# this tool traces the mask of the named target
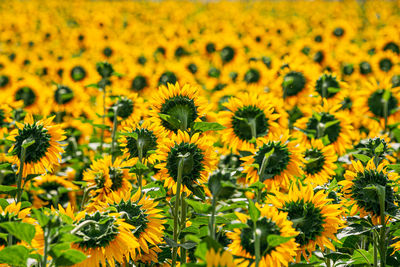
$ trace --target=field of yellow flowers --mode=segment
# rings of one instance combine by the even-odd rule
[[[17,1],[0,1],[0,266],[52,267],[57,266],[116,267],[139,266],[234,267],[324,266],[329,267],[400,266],[400,5],[399,1],[247,1],[211,2],[181,1]]]

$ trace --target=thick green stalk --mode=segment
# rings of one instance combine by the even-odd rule
[[[210,221],[209,226],[210,236],[214,239],[216,238],[216,234],[215,219],[216,204],[217,202],[216,196],[213,196],[212,203],[212,208]]]
[[[25,141],[23,141],[20,158],[20,166],[18,175],[17,180],[17,196],[16,203],[19,203],[21,200],[22,193],[23,189],[21,187],[22,182],[23,178],[24,165],[26,154],[26,147],[24,147]]]
[[[112,162],[114,162],[115,158],[115,143],[117,129],[118,123],[118,104],[117,106],[114,110],[113,126],[112,133],[111,153],[112,157]]]
[[[100,150],[100,154],[101,153],[103,152],[104,136],[104,130],[106,114],[106,91],[105,87],[100,89],[104,90],[103,91],[103,107],[102,122],[103,126],[101,130]]]
[[[259,263],[261,258],[260,251],[260,241],[261,231],[258,229],[257,228],[256,223],[254,223],[254,229],[255,247],[255,266],[258,267],[259,267]]]
[[[138,158],[140,163],[143,163],[143,148],[144,144],[142,140],[138,137],[136,144],[137,144],[138,154]],[[142,183],[143,184],[142,180],[143,180],[142,174],[140,171],[138,174],[138,184],[140,192],[140,197],[142,197],[143,192],[142,187],[143,187]]]
[[[187,204],[185,200],[186,196],[186,193],[184,192],[182,193],[181,202],[181,221],[180,232],[181,232],[185,229],[186,225],[187,208]],[[185,249],[181,247],[181,264],[185,264],[186,262],[186,249]],[[181,244],[185,242],[185,237],[183,237],[180,242],[181,242]]]
[[[178,240],[178,221],[179,217],[180,199],[180,191],[182,180],[184,158],[180,158],[179,160],[178,167],[177,184],[176,182],[177,189],[176,187],[175,203],[174,220],[173,239],[177,244]],[[172,257],[172,267],[176,267],[176,262],[178,246],[173,248]]]

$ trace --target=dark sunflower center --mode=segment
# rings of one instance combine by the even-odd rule
[[[171,150],[168,155],[166,168],[167,168],[169,174],[176,182],[178,177],[178,167],[180,159],[179,155],[185,155],[189,152],[189,156],[183,159],[184,160],[183,165],[182,180],[182,184],[190,189],[193,185],[200,177],[201,172],[204,168],[203,163],[204,156],[202,150],[198,148],[196,144],[190,143],[180,143],[171,148]]]
[[[249,141],[253,138],[253,134],[255,134],[255,137],[265,136],[267,134],[269,125],[268,120],[265,115],[263,111],[259,108],[255,106],[245,106],[237,110],[232,118],[232,122],[233,130],[236,136],[245,141]],[[255,129],[252,130],[252,127],[255,127]]]
[[[123,173],[121,169],[113,167],[109,167],[109,176],[112,182],[111,190],[116,191],[122,187],[123,181]]]
[[[111,57],[113,53],[113,50],[109,47],[107,47],[103,49],[103,55],[107,57]]]
[[[83,227],[75,233],[79,237],[84,239],[78,243],[79,247],[83,249],[105,247],[111,243],[115,239],[119,232],[118,226],[114,224],[116,220],[115,218],[104,213],[97,212],[93,214],[86,214],[85,218],[81,220],[77,223],[78,225],[83,222],[89,220],[93,220],[99,223],[94,224],[90,224]]]
[[[323,41],[323,39],[321,35],[317,35],[317,37],[316,35],[314,39],[316,43],[317,41],[319,43]]]
[[[137,60],[138,63],[142,65],[146,65],[145,64],[147,61],[146,57],[142,56],[139,56]]]
[[[313,58],[314,62],[321,63],[322,63],[325,57],[323,51],[318,51],[314,54]]]
[[[304,46],[301,51],[303,54],[308,55],[309,55],[309,54],[311,50],[311,48],[307,46]]]
[[[247,84],[256,83],[260,80],[261,76],[259,71],[257,69],[251,68],[245,73],[244,80],[245,80]]]
[[[157,146],[157,139],[153,132],[147,129],[136,129],[132,132],[137,134],[137,139],[132,137],[128,137],[126,138],[127,142],[126,148],[128,149],[129,155],[131,158],[135,157],[139,157],[139,149],[142,149],[142,154],[143,158],[147,158],[149,155],[148,153],[153,150],[156,150]]]
[[[316,138],[321,138],[327,135],[330,142],[330,143],[334,143],[338,138],[341,131],[341,122],[337,120],[335,116],[331,114],[324,112],[322,112],[317,115],[321,116],[319,121],[314,114],[309,120],[306,125],[306,131],[308,135],[309,140],[311,137]],[[336,121],[338,122],[331,125],[327,123],[334,122]],[[326,125],[330,125],[327,128]]]
[[[9,81],[9,77],[5,75],[0,75],[0,88],[6,87],[8,85]]]
[[[372,68],[370,64],[368,62],[364,61],[359,64],[360,72],[361,74],[366,75],[372,72]]]
[[[214,67],[211,67],[208,72],[208,76],[210,77],[217,78],[219,77],[221,72],[220,71],[220,70]]]
[[[174,55],[178,58],[184,56],[189,55],[188,51],[187,51],[181,46],[179,46],[175,51]]]
[[[141,91],[148,86],[147,78],[141,75],[137,75],[132,81],[131,85],[131,89],[137,92],[139,92]]]
[[[193,99],[191,99],[186,96],[179,95],[168,99],[161,105],[160,113],[168,115],[179,120],[181,125],[185,130],[191,127],[198,116],[197,109]],[[172,131],[177,132],[178,128],[166,121],[162,119],[162,125],[166,128]]]
[[[143,209],[143,205],[138,205],[138,203],[134,203],[130,200],[126,202],[123,201],[118,204],[111,205],[116,208],[119,213],[123,212],[124,214],[125,212],[126,217],[124,217],[126,223],[135,226],[134,233],[135,238],[139,238],[141,233],[144,232],[147,228],[147,224],[149,223],[148,216]]]
[[[353,103],[350,97],[346,97],[339,103],[342,105],[341,108],[343,110],[351,110],[352,108]]]
[[[47,151],[50,146],[51,135],[48,132],[48,130],[43,128],[43,125],[39,125],[33,124],[35,125],[26,124],[22,130],[19,130],[19,134],[14,138],[16,139],[14,148],[12,152],[20,158],[22,147],[22,143],[26,140],[32,140],[36,141],[33,144],[26,148],[25,163],[37,163],[46,156]]]
[[[20,222],[23,220],[17,217],[19,216],[6,212],[3,216],[0,212],[0,223],[9,222]],[[0,246],[8,246],[8,241],[7,241],[2,238],[0,238]],[[22,241],[13,236],[12,244],[16,244]],[[3,228],[0,228],[0,234],[8,234],[8,231]]]
[[[345,64],[347,65],[343,66],[342,70],[343,74],[347,75],[351,75],[354,71],[354,66],[351,64]]]
[[[372,189],[365,189],[374,185],[380,185],[385,187],[385,212],[392,214],[396,213],[397,208],[395,204],[394,193],[392,187],[389,182],[387,175],[382,172],[379,172],[375,170],[365,170],[363,173],[359,172],[353,182],[350,192],[353,199],[356,200],[358,206],[364,208],[367,212],[371,212],[378,217],[380,214],[380,206],[379,199],[378,195],[376,191]]]
[[[175,74],[173,72],[167,71],[162,74],[159,79],[159,84],[167,85],[167,83],[175,84],[177,82],[177,78]]]
[[[301,233],[296,237],[296,242],[302,246],[308,244],[311,240],[315,241],[318,236],[321,236],[324,230],[323,224],[325,218],[321,212],[321,209],[316,207],[312,202],[306,202],[302,199],[295,202],[291,201],[292,202],[285,203],[283,210],[288,213],[288,219],[293,222],[294,228]]]
[[[207,53],[210,54],[215,52],[216,50],[215,44],[213,43],[207,43],[206,48]]]
[[[397,44],[393,42],[390,42],[386,44],[383,49],[385,51],[390,50],[395,53],[398,54],[400,54],[400,48]]]
[[[312,175],[318,173],[323,169],[325,161],[325,158],[322,152],[316,148],[306,150],[304,156],[306,161],[305,166],[305,172]]]
[[[233,71],[234,72],[230,72],[229,75],[229,76],[233,82],[236,82],[238,75],[238,73]]]
[[[117,106],[117,115],[122,118],[125,119],[129,117],[133,112],[134,108],[134,104],[132,100],[128,98],[122,98],[115,103],[114,102],[111,108],[109,108],[108,113],[111,121],[112,120],[113,122],[114,116],[114,111],[116,104]]]
[[[340,90],[340,86],[338,81],[337,81],[336,77],[333,76],[328,74],[324,74],[317,80],[316,85],[316,91],[322,96],[328,98],[330,98],[337,94]]]
[[[260,250],[261,256],[267,255],[276,248],[268,245],[267,238],[270,235],[280,235],[281,233],[279,228],[276,223],[264,217],[256,222],[256,228],[261,231],[260,240]],[[253,230],[254,225],[253,221],[249,220],[247,222],[248,228],[243,228],[240,235],[240,240],[241,245],[245,251],[255,257],[255,240]]]
[[[284,76],[282,84],[282,88],[284,93],[284,97],[288,96],[292,96],[296,95],[304,89],[306,84],[306,80],[304,76],[301,72],[291,71]]]
[[[379,117],[384,117],[384,110],[385,106],[383,97],[385,92],[385,90],[380,89],[371,94],[371,95],[368,99],[368,106],[371,112],[375,115]],[[398,100],[393,96],[391,92],[390,91],[390,95],[387,106],[388,112],[387,114],[388,116],[395,112],[398,104]]]
[[[221,58],[224,63],[228,63],[228,62],[232,61],[235,55],[235,51],[232,47],[228,46],[226,46],[221,50],[220,55]]]
[[[286,145],[282,144],[279,140],[279,142],[269,142],[261,147],[256,153],[254,157],[254,162],[259,165],[259,170],[261,170],[264,161],[264,165],[267,164],[264,169],[263,173],[260,173],[259,176],[260,181],[263,182],[268,179],[270,179],[277,175],[281,174],[287,167],[289,163],[290,159],[290,153]],[[274,152],[267,157],[269,158],[264,160],[265,157],[273,148]]]
[[[336,37],[340,37],[343,36],[345,32],[343,28],[339,27],[338,27],[334,29],[333,33]]]
[[[197,73],[198,69],[197,65],[193,63],[192,63],[188,65],[187,68],[192,74],[193,74]]]
[[[81,66],[76,66],[74,67],[73,67],[70,73],[71,78],[75,81],[79,81],[83,80],[86,76],[86,72],[84,68]]]
[[[53,204],[53,200],[56,198],[58,199],[58,203],[62,204],[61,205],[69,203],[68,190],[63,187],[62,185],[55,182],[45,182],[38,187],[42,188],[45,192],[43,193],[38,195],[39,198],[44,201],[50,201],[49,206],[49,207]]]
[[[15,99],[16,101],[23,100],[25,108],[31,105],[35,102],[36,98],[36,96],[34,92],[31,88],[27,87],[22,87],[17,90],[15,94]]]
[[[54,98],[57,103],[60,104],[65,104],[69,102],[73,99],[74,95],[74,94],[73,90],[66,86],[58,86],[54,94]]]
[[[387,72],[392,69],[393,65],[392,61],[388,58],[384,58],[379,61],[379,67],[382,71]]]

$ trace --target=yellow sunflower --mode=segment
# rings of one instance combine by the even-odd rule
[[[180,158],[179,156],[186,156],[183,161],[182,182],[183,192],[190,194],[197,187],[207,182],[208,176],[216,167],[217,160],[211,140],[206,136],[201,136],[197,133],[190,137],[187,132],[178,131],[177,135],[174,134],[170,139],[164,139],[157,152],[157,158],[160,163],[156,165],[156,168],[161,170],[155,175],[155,178],[164,182],[164,186],[170,189],[172,188],[173,194],[176,194],[177,187],[178,169]]]
[[[339,185],[343,186],[342,191],[347,200],[345,205],[350,209],[350,215],[354,215],[359,212],[361,217],[367,216],[371,216],[372,221],[376,224],[381,224],[380,219],[380,213],[381,209],[379,204],[377,192],[368,188],[378,185],[385,187],[385,212],[389,214],[395,213],[398,208],[395,198],[395,193],[393,189],[393,185],[396,184],[399,177],[397,173],[393,172],[388,172],[386,169],[388,163],[384,162],[376,166],[373,160],[368,161],[367,165],[364,167],[361,161],[352,161],[352,168],[355,170],[347,170],[344,176],[345,180],[339,182]]]
[[[59,165],[61,158],[61,153],[64,152],[59,141],[65,140],[64,132],[59,125],[50,125],[55,116],[35,122],[31,114],[29,112],[26,116],[23,124],[16,122],[18,129],[11,131],[7,139],[15,142],[8,152],[13,154],[13,163],[18,165],[20,169],[21,165],[21,160],[23,147],[26,143],[35,142],[25,149],[24,162],[22,173],[23,177],[25,177],[29,174],[42,174],[47,171],[45,170],[52,171],[54,165]],[[17,172],[21,171],[19,168]]]
[[[221,140],[224,145],[230,147],[235,154],[239,150],[249,150],[254,148],[254,143],[249,142],[258,138],[267,137],[272,134],[279,132],[280,127],[276,120],[280,119],[280,115],[276,113],[268,98],[267,94],[260,94],[242,93],[230,98],[227,102],[222,105],[228,110],[219,111],[218,116],[219,122],[227,128],[220,132],[221,136]]]
[[[312,139],[311,144],[307,144],[303,153],[305,161],[303,169],[305,175],[304,184],[322,185],[328,182],[333,175],[336,175],[334,170],[338,167],[335,164],[337,157],[334,149],[332,145],[324,146],[321,140],[317,139]]]
[[[215,251],[212,247],[210,250],[207,250],[206,255],[206,261],[207,267],[218,267],[222,266],[227,267],[233,267],[237,266],[234,262],[233,256],[228,251],[220,250]]]
[[[293,221],[295,229],[301,233],[296,237],[296,241],[299,245],[297,252],[297,260],[300,260],[302,254],[307,260],[312,252],[316,250],[316,244],[323,251],[325,247],[335,251],[335,247],[329,239],[336,241],[335,233],[344,226],[344,221],[342,217],[343,211],[340,204],[331,204],[331,199],[321,190],[314,193],[312,185],[300,186],[293,185],[287,194],[275,192],[275,196],[270,196],[271,203],[280,210],[287,212],[289,220]]]
[[[296,250],[298,246],[295,241],[295,236],[299,235],[293,228],[292,223],[287,218],[287,212],[280,212],[274,207],[267,205],[260,207],[257,203],[257,207],[260,212],[260,217],[256,224],[256,229],[261,232],[260,241],[260,250],[261,254],[260,267],[273,267],[286,266],[293,261],[296,254]],[[248,227],[240,229],[236,229],[232,232],[227,233],[227,237],[233,241],[227,246],[234,256],[248,258],[246,259],[236,259],[235,264],[240,265],[241,263],[245,266],[255,266],[254,262],[250,264],[248,259],[255,259],[255,249],[253,228],[254,224],[248,215],[236,212],[235,214],[242,223],[247,224]],[[289,240],[277,246],[270,247],[266,239],[270,235],[277,235],[285,237],[294,237]]]
[[[303,173],[302,169],[303,161],[299,145],[295,142],[289,139],[289,134],[287,132],[281,135],[273,135],[267,139],[261,138],[257,140],[257,148],[252,150],[251,149],[252,155],[240,158],[242,161],[243,171],[246,175],[246,180],[249,185],[258,181],[263,182],[268,190],[275,188],[278,189],[285,190],[290,186],[290,181],[296,177],[300,177]]]

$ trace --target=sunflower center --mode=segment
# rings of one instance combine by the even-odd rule
[[[304,157],[306,161],[305,166],[305,172],[312,175],[320,172],[323,168],[325,162],[325,158],[322,152],[316,148],[306,150]]]
[[[15,94],[15,99],[16,101],[23,100],[25,108],[31,105],[35,102],[36,98],[36,94],[34,92],[31,88],[25,86],[18,89]]]
[[[251,68],[245,73],[244,80],[245,80],[247,84],[256,83],[260,80],[261,76],[259,71],[257,69]]]
[[[388,58],[384,58],[379,61],[379,66],[382,71],[387,72],[393,67],[393,65],[392,61]]]
[[[378,195],[376,191],[372,189],[366,189],[374,185],[380,185],[385,187],[385,212],[392,214],[396,213],[397,208],[395,204],[394,193],[392,187],[389,183],[387,175],[382,172],[379,172],[375,170],[366,170],[363,172],[358,172],[356,177],[353,181],[353,185],[351,188],[351,195],[354,200],[356,200],[358,206],[362,208],[368,212],[372,212],[374,215],[379,216],[380,214],[380,206],[379,199]]]
[[[266,164],[262,173],[259,173],[259,178],[261,182],[263,182],[268,179],[270,179],[277,175],[281,174],[287,167],[289,163],[290,159],[290,153],[286,145],[282,144],[279,140],[278,142],[269,142],[261,147],[256,153],[254,157],[254,162],[258,164],[261,171],[262,166],[264,161],[264,165]],[[265,162],[264,158],[268,153],[272,151],[274,149],[273,154],[269,155]]]
[[[177,82],[177,78],[175,74],[174,73],[170,71],[166,71],[160,76],[159,80],[159,84],[167,85],[167,83],[175,84]]]
[[[197,109],[193,99],[191,99],[186,96],[179,95],[168,99],[163,103],[161,108],[160,113],[168,115],[179,120],[180,122],[181,130],[186,130],[191,127],[198,116]],[[179,129],[167,121],[162,120],[162,125],[166,128],[175,132]]]
[[[198,69],[197,65],[193,63],[190,63],[187,67],[188,70],[193,74],[197,73]]]
[[[207,43],[206,48],[207,53],[210,54],[215,52],[216,50],[215,44],[213,43]]]
[[[115,218],[104,213],[97,212],[93,214],[86,214],[85,218],[81,220],[77,223],[78,225],[83,222],[88,220],[92,220],[96,222],[85,226],[75,233],[77,236],[82,238],[83,240],[78,243],[80,248],[85,249],[94,248],[105,247],[111,243],[115,239],[119,232],[117,224],[115,225],[116,220]]]
[[[147,61],[147,59],[143,56],[139,56],[137,60],[138,63],[142,65],[146,65],[145,64]]]
[[[112,182],[111,190],[116,191],[122,187],[123,181],[123,173],[121,169],[113,167],[109,167],[109,176]]]
[[[148,86],[147,78],[141,75],[137,75],[132,81],[131,85],[131,89],[137,92],[139,92],[141,91]]]
[[[339,83],[334,76],[324,74],[317,80],[316,85],[316,90],[321,96],[326,98],[330,98],[337,94],[340,91],[340,87]]]
[[[264,217],[256,222],[256,228],[261,231],[260,240],[260,247],[261,257],[268,254],[276,248],[268,245],[267,238],[270,235],[280,235],[281,233],[279,228],[276,223]],[[241,245],[245,251],[255,257],[255,242],[253,230],[254,225],[253,221],[249,220],[248,219],[247,224],[249,227],[242,229],[241,233],[240,238]]]
[[[127,142],[126,148],[128,149],[129,154],[131,158],[135,157],[139,157],[139,149],[142,149],[141,153],[142,153],[141,157],[147,158],[149,156],[148,153],[153,150],[156,150],[157,146],[157,139],[153,132],[147,129],[136,129],[132,132],[137,134],[137,139],[136,139],[132,137],[128,137],[126,138]]]
[[[58,86],[54,94],[54,98],[57,103],[60,104],[65,104],[69,102],[73,99],[74,95],[74,92],[69,87],[65,86]]]
[[[0,88],[7,86],[7,85],[9,82],[9,77],[5,75],[0,75]]]
[[[238,136],[241,140],[248,141],[255,137],[265,136],[267,134],[269,125],[268,120],[265,115],[263,111],[259,108],[255,106],[246,106],[238,109],[234,114],[232,118],[232,124],[233,130],[236,136]]]
[[[220,76],[221,72],[220,70],[214,67],[211,67],[208,71],[208,75],[209,77],[218,78]]]
[[[2,214],[0,212],[0,223],[9,222],[20,222],[23,220],[19,218],[18,217],[18,216],[11,213],[11,214],[7,212],[8,213]],[[8,241],[2,238],[0,238],[0,246],[8,246]],[[12,244],[16,244],[22,241],[13,236]],[[9,232],[2,228],[0,228],[0,234],[9,234],[7,233]]]
[[[167,163],[166,167],[170,176],[177,182],[178,174],[178,167],[180,159],[179,155],[184,155],[189,154],[189,156],[185,157],[183,163],[182,184],[189,188],[192,188],[194,182],[200,178],[201,172],[204,168],[203,163],[204,156],[201,149],[198,148],[196,144],[183,142],[172,147],[168,155],[167,159]]]
[[[123,212],[126,214],[125,221],[127,223],[131,225],[135,226],[134,233],[135,238],[139,238],[141,233],[145,231],[149,222],[148,217],[147,219],[148,216],[143,209],[143,205],[138,205],[138,203],[132,203],[130,199],[129,201],[125,202],[123,201],[118,204],[111,205],[114,207],[118,210],[119,213]]]
[[[120,99],[115,103],[114,102],[110,108],[109,108],[108,112],[110,120],[112,120],[113,122],[114,116],[114,112],[116,105],[117,107],[117,115],[122,118],[125,119],[129,117],[133,112],[134,108],[134,104],[132,100],[128,98],[124,98],[124,97]]]
[[[368,74],[372,72],[372,68],[370,64],[368,62],[364,61],[359,64],[360,72],[360,73],[364,75]]]
[[[379,89],[374,92],[368,99],[368,106],[371,112],[375,115],[383,118],[385,114],[384,107],[385,109],[385,101],[383,97],[385,93],[385,90]],[[390,95],[389,98],[387,102],[387,114],[388,116],[395,112],[398,104],[398,100],[394,97],[392,93],[390,91]]]
[[[113,53],[113,50],[109,47],[107,47],[103,49],[103,55],[107,57],[111,57]]]
[[[43,125],[39,125],[33,124],[34,125],[26,124],[22,130],[19,130],[19,134],[15,137],[16,141],[13,153],[19,157],[21,155],[22,145],[25,140],[32,140],[36,141],[33,144],[26,148],[25,157],[25,163],[35,163],[39,161],[45,157],[47,151],[50,145],[51,136],[46,128],[45,130]]]
[[[339,27],[338,27],[334,29],[333,33],[336,37],[340,37],[343,36],[345,32],[343,28]]]
[[[326,134],[330,142],[331,143],[335,142],[338,138],[341,131],[340,121],[333,115],[325,112],[322,112],[317,115],[320,116],[319,121],[315,114],[310,118],[306,125],[306,132],[309,133],[308,137],[319,138],[323,138]]]
[[[383,49],[385,51],[390,50],[395,53],[398,54],[400,54],[400,48],[397,44],[393,42],[390,42],[386,44]]]
[[[354,66],[351,64],[345,64],[347,65],[343,66],[342,70],[343,74],[347,75],[351,75],[354,71]]]
[[[316,207],[312,202],[306,202],[302,199],[295,202],[293,201],[286,203],[285,202],[284,211],[288,213],[288,219],[293,222],[294,227],[295,225],[295,229],[301,233],[296,237],[296,242],[302,246],[308,244],[311,240],[315,241],[317,237],[322,235],[324,228],[323,226],[325,217],[323,215],[320,208]]]
[[[282,86],[283,91],[284,93],[284,97],[288,96],[292,96],[296,95],[304,89],[306,82],[304,75],[300,72],[290,71],[292,72],[287,73],[283,79]]]
[[[321,63],[324,59],[325,57],[323,51],[318,51],[314,54],[313,58],[314,62]]]
[[[228,63],[228,62],[232,61],[235,55],[235,51],[232,47],[228,46],[226,46],[221,50],[220,55],[221,58],[224,63]]]
[[[83,80],[86,76],[86,72],[84,68],[81,66],[76,66],[72,68],[70,74],[71,78],[75,81],[79,81]]]

